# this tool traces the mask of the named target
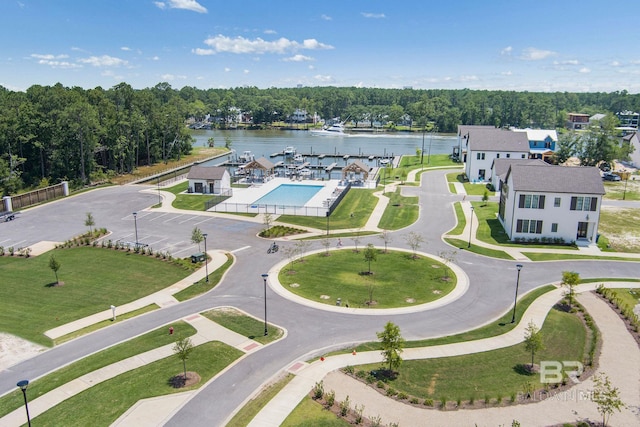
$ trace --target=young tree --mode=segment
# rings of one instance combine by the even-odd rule
[[[615,410],[621,413],[621,409],[626,407],[626,406],[619,397],[619,389],[611,384],[610,379],[603,373],[593,376],[594,388],[591,400],[597,404],[598,412],[603,416],[603,426],[606,426],[609,419]]]
[[[486,206],[489,199],[489,195],[488,190],[485,189],[483,194],[482,199],[483,205],[481,206]]]
[[[359,253],[359,251],[358,247],[361,240],[361,229],[357,229],[353,237],[351,239],[353,240],[354,244],[355,247],[354,252]]]
[[[410,232],[405,238],[406,242],[411,248],[413,252],[413,257],[412,255],[413,260],[418,258],[417,253],[417,251],[421,245],[425,241],[423,237],[421,235],[414,232]]]
[[[56,284],[59,284],[58,275],[57,273],[61,266],[59,262],[60,261],[57,261],[53,254],[50,256],[49,263],[49,268],[54,272],[56,279]]]
[[[265,226],[265,235],[269,229],[270,229],[273,222],[273,216],[271,213],[267,212],[263,215],[263,222]]]
[[[331,242],[329,238],[326,237],[321,240],[322,247],[323,246],[325,249],[325,256],[329,256],[329,248],[331,244]]]
[[[385,229],[382,232],[379,236],[384,242],[385,249],[384,252],[387,253],[387,249],[388,243],[390,243],[392,239],[389,231]]]
[[[93,231],[92,228],[95,224],[95,221],[93,216],[92,213],[88,212],[87,214],[86,212],[86,217],[84,225],[89,227],[90,229],[90,235],[93,235]]]
[[[445,279],[449,279],[449,273],[450,267],[448,266],[454,262],[455,262],[455,258],[457,254],[457,251],[442,251],[438,253],[438,255],[443,261],[445,267],[444,271],[444,275]]]
[[[228,136],[226,136],[225,139],[225,148],[230,150],[232,145],[232,141],[230,137]]]
[[[187,375],[186,362],[193,350],[193,345],[189,337],[177,340],[173,348],[174,354],[176,354],[183,363],[184,377],[185,384],[187,380]]]
[[[391,322],[387,322],[382,332],[378,332],[377,336],[381,344],[381,352],[386,363],[388,363],[389,368],[388,369],[390,372],[401,365],[402,361],[401,354],[402,353],[405,341],[402,337],[398,326]]]
[[[208,147],[210,148],[214,148],[215,144],[214,137],[209,137],[207,141]]]
[[[541,333],[536,325],[531,321],[525,330],[525,349],[531,352],[531,369],[533,369],[534,363],[534,357],[535,353],[543,349],[544,346]]]
[[[203,233],[202,232],[198,227],[194,227],[192,231],[191,242],[198,245],[198,250],[200,253],[200,244],[204,239]]]
[[[573,302],[574,294],[574,288],[579,284],[580,280],[579,273],[575,272],[565,271],[562,274],[562,279],[561,286],[568,288],[566,295],[568,298],[569,303],[569,307],[571,307]]]
[[[303,261],[304,259],[303,254],[308,251],[309,247],[311,246],[311,242],[309,241],[304,240],[300,240],[295,242],[296,253],[300,255],[300,259],[298,260]]]
[[[364,252],[364,260],[369,263],[368,264],[368,270],[367,274],[371,275],[371,262],[377,260],[377,251],[373,245],[373,244],[369,243],[365,249]]]

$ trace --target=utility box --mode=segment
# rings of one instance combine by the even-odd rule
[[[206,256],[204,253],[200,252],[201,253],[192,254],[191,257],[191,262],[194,263],[200,262],[204,262],[206,258]]]

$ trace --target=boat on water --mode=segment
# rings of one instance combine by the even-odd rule
[[[304,162],[304,158],[301,153],[296,153],[293,158],[294,162],[298,163],[302,163]]]
[[[316,136],[335,136],[348,137],[350,134],[345,133],[344,122],[340,123],[335,123],[330,126],[326,126],[321,129],[314,129],[310,130],[311,135]]]
[[[255,158],[251,151],[243,151],[243,154],[239,156],[239,160],[244,163],[247,163],[253,161]]]
[[[387,158],[383,158],[382,160],[381,158],[379,162],[381,166],[386,167],[390,162],[391,161]]]
[[[296,151],[295,147],[291,146],[287,146],[283,151],[283,154],[286,156],[291,156],[295,155]]]

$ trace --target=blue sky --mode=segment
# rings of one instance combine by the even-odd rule
[[[294,1],[288,0],[0,0],[0,85],[12,90],[24,90],[34,84],[109,88],[123,81],[139,89],[167,81],[175,88],[194,86],[203,89],[237,87],[354,86],[388,88],[459,88],[542,91],[617,91],[640,92],[640,24],[640,4],[635,0],[598,1],[532,0],[413,0],[409,1],[353,0]]]

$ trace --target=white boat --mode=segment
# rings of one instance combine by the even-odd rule
[[[293,156],[296,152],[296,151],[295,147],[291,146],[287,146],[283,151],[283,154],[286,156]]]
[[[340,123],[335,123],[330,126],[326,126],[321,129],[314,129],[310,130],[311,136],[335,136],[348,137],[350,134],[345,133],[344,122]]]
[[[244,151],[242,155],[240,157],[239,155],[239,160],[244,163],[247,163],[253,161],[255,158],[251,151]]]
[[[294,162],[298,163],[302,163],[304,162],[304,158],[301,153],[296,153],[293,158]]]
[[[380,165],[386,167],[390,162],[391,161],[387,158],[384,158],[379,161]]]
[[[299,175],[304,176],[311,176],[312,172],[311,170],[307,168],[304,168],[298,171]]]

